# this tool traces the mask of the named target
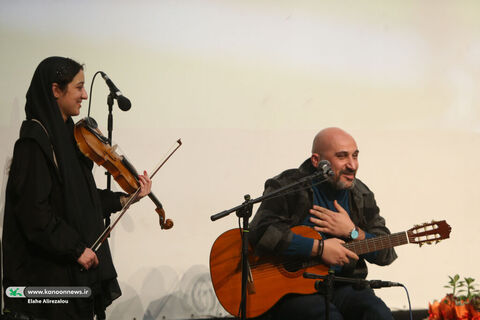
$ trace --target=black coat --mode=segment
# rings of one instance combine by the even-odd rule
[[[108,304],[121,294],[111,260],[108,244],[104,244],[97,254],[101,265],[106,267],[80,272],[81,267],[76,261],[86,247],[90,246],[81,231],[69,222],[66,216],[65,197],[62,178],[57,166],[49,139],[40,125],[33,121],[24,121],[21,131],[20,139],[16,142],[6,192],[6,201],[3,231],[4,288],[22,286],[74,286],[85,285],[91,287],[97,295],[95,303],[93,298],[69,299],[69,304],[29,304],[27,299],[5,297],[5,309],[46,319],[92,319],[94,307],[94,303]],[[119,193],[102,190],[96,190],[97,201],[92,201],[89,195],[80,195],[83,200],[101,204],[102,208],[97,211],[107,215],[120,209]],[[91,171],[91,162],[78,152],[78,157],[86,180],[94,180]],[[108,281],[101,280],[105,269],[111,273]],[[97,230],[103,230],[102,217],[98,217],[101,225],[91,226]],[[107,297],[103,296],[102,290],[109,293]],[[107,286],[108,290],[102,289],[101,286]],[[101,305],[100,309],[105,309],[105,305]]]
[[[293,235],[289,228],[302,224],[313,205],[313,193],[312,188],[307,188],[262,202],[251,224],[249,240],[258,254],[272,253],[280,254],[290,245]],[[374,195],[358,178],[354,186],[350,191],[351,220],[364,231],[378,236],[391,234],[385,223],[385,219],[380,216]],[[270,193],[277,189],[299,180],[311,174],[316,171],[309,158],[297,169],[290,169],[266,181],[264,194]],[[354,261],[343,267],[342,275],[365,278],[368,272],[365,260],[361,257],[359,261]],[[393,262],[397,257],[394,248],[380,250],[372,262],[378,265],[387,265]]]

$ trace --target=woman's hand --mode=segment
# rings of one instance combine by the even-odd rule
[[[146,171],[145,170],[143,175],[139,175],[138,178],[140,190],[135,198],[131,201],[130,205],[137,202],[142,198],[149,194],[151,191],[151,187],[152,183]],[[130,196],[122,196],[121,195],[120,200],[122,207],[124,207],[133,195],[128,195]]]
[[[84,269],[87,270],[93,267],[97,267],[99,263],[98,257],[96,255],[94,251],[89,248],[85,248],[83,252],[79,258],[77,260],[78,263],[83,266]]]
[[[152,182],[149,177],[146,171],[144,171],[144,174],[138,176],[140,185],[140,192],[139,192],[136,200],[138,201],[140,199],[144,197],[150,193],[151,192],[151,188]]]

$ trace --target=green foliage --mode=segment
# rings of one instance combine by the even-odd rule
[[[462,287],[463,285],[463,281],[459,281],[460,277],[457,273],[454,277],[448,276],[450,280],[447,285],[443,288],[452,289],[452,293],[451,293],[455,298],[457,293],[457,288]]]
[[[454,276],[449,276],[449,280],[448,285],[444,286],[444,287],[452,290],[451,294],[455,300],[460,301],[467,301],[472,300],[472,298],[480,296],[480,290],[476,289],[476,284],[474,284],[475,279],[470,277],[464,277],[463,280],[460,280],[460,276],[457,274]]]
[[[470,277],[468,278],[464,278],[465,282],[465,284],[464,286],[466,287],[467,291],[466,299],[470,300],[474,295],[479,293],[479,289],[478,291],[475,287],[477,285],[472,283],[476,280],[475,279]]]

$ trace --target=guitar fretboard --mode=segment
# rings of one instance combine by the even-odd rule
[[[358,255],[376,251],[401,245],[408,243],[407,232],[401,232],[393,234],[375,237],[376,238],[367,239],[358,241],[354,241],[344,244],[344,247],[354,252]]]

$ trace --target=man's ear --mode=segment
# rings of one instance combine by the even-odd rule
[[[311,157],[311,162],[314,167],[317,168],[320,160],[320,158],[319,154],[315,153],[313,153]]]
[[[55,98],[59,98],[63,92],[62,91],[59,87],[57,83],[52,83],[52,91]]]

